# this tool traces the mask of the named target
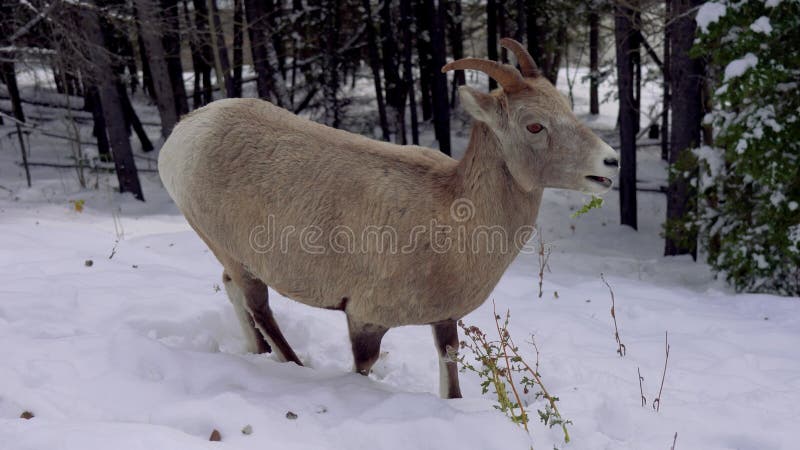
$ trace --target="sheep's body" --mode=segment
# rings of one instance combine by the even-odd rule
[[[434,150],[380,142],[311,122],[261,100],[233,99],[216,101],[181,120],[162,149],[158,164],[165,186],[191,224],[217,254],[221,252],[244,265],[256,277],[285,296],[311,306],[343,310],[358,321],[388,328],[411,324],[429,324],[462,317],[483,303],[516,253],[512,241],[505,252],[492,251],[485,240],[476,248],[458,248],[459,244],[471,244],[477,226],[500,226],[514,239],[514,230],[534,222],[541,191],[533,195],[520,191],[504,176],[501,159],[489,167],[470,167]],[[450,248],[443,252],[442,242],[431,244],[431,231],[450,225]],[[451,208],[458,199],[470,210],[460,211]],[[320,233],[314,243],[307,240],[315,233]],[[500,155],[470,155],[465,159]],[[458,232],[469,241],[460,243]]]
[[[431,324],[439,358],[442,397],[460,397],[457,365],[448,353],[458,348],[457,320],[483,303],[531,233],[545,186],[606,193],[619,169],[615,152],[575,118],[564,98],[539,72],[528,52],[516,41],[504,39],[500,43],[517,55],[521,71],[490,61],[467,58],[447,64],[442,70],[477,69],[496,79],[503,89],[486,94],[464,86],[459,90],[463,106],[475,120],[465,155],[459,162],[431,149],[380,142],[311,122],[261,100],[230,99],[215,102],[183,118],[164,145],[159,156],[159,171],[165,186],[194,229],[224,266],[223,283],[242,325],[251,350],[265,352],[274,349],[279,357],[302,364],[276,324],[268,303],[267,286],[294,300],[316,307],[342,310],[346,314],[356,371],[366,375],[379,356],[381,339],[389,328],[411,324]]]

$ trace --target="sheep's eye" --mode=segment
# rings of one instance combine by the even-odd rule
[[[539,123],[532,123],[534,124],[530,124],[526,127],[528,131],[535,134],[540,132],[545,128]]]

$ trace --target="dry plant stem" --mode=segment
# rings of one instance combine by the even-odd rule
[[[507,343],[513,354],[531,375],[539,386],[541,388],[543,397],[548,400],[549,403],[558,417],[562,418],[557,406],[554,398],[549,393],[545,387],[538,373],[532,369],[528,363],[519,355],[517,348],[513,341],[513,339],[509,336]],[[566,423],[562,423],[561,425],[565,438],[565,442],[570,442],[570,437],[566,427]]]
[[[668,343],[668,332],[665,332],[665,361],[660,388],[657,398],[654,399],[652,404],[654,409],[658,412],[660,408],[661,398],[667,367],[669,355],[670,347]]]
[[[540,265],[539,274],[539,288],[538,297],[542,299],[543,291],[543,285],[544,271],[547,266],[550,254],[550,250],[546,248],[541,231],[537,229],[539,244],[539,267]]]
[[[678,433],[676,432],[675,432],[673,440],[673,443],[670,449],[671,450],[675,450],[677,437]]]
[[[602,273],[600,275],[603,282],[608,288],[610,292],[612,304],[610,312],[614,323],[615,334],[615,339],[618,345],[617,353],[622,357],[624,357],[626,353],[626,347],[622,342],[618,330],[615,309],[615,298],[613,290],[609,284],[605,279]]]
[[[639,377],[640,394],[642,406],[643,407],[645,406],[647,401],[646,398],[643,393],[643,382],[644,378],[641,375],[640,370],[637,366],[638,379]]]
[[[502,332],[499,323],[499,317],[496,311],[496,304],[493,298],[493,310],[496,327],[500,341],[503,355],[506,365],[506,374],[517,404],[521,413],[523,427],[528,431],[527,421],[527,414],[522,404],[522,402],[513,379],[510,360],[507,349],[508,341],[510,337],[505,326]],[[506,320],[506,327],[507,325],[510,312],[507,311]]]

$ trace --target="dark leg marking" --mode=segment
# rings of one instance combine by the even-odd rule
[[[388,329],[382,326],[354,321],[348,314],[348,326],[355,366],[355,371],[363,375],[368,375],[372,367],[379,357],[381,341]]]
[[[286,340],[276,322],[269,306],[267,286],[262,282],[255,278],[247,278],[243,280],[242,288],[247,303],[246,306],[252,316],[255,327],[264,333],[269,346],[275,348],[285,360],[294,362],[301,366],[303,365],[295,353]]]
[[[432,329],[435,343],[439,356],[440,378],[440,396],[443,398],[462,398],[459,382],[457,362],[451,357],[451,353],[457,353],[459,343],[458,339],[457,322],[453,319],[432,324]]]

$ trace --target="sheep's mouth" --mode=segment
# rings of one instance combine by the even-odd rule
[[[587,179],[591,181],[599,184],[606,188],[607,188],[611,187],[613,183],[611,179],[605,177],[599,176],[589,175],[591,176],[586,176]]]

